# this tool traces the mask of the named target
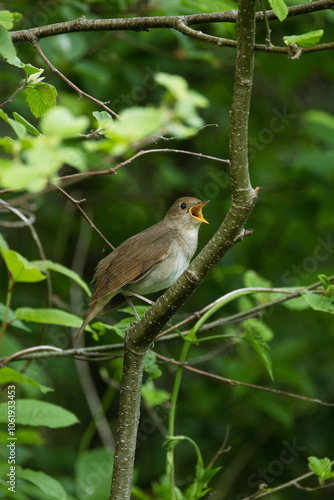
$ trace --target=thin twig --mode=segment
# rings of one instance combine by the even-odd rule
[[[18,89],[16,89],[14,93],[5,101],[1,104],[0,103],[0,108],[1,108],[12,101],[17,94],[21,91],[25,89],[28,83],[26,80]]]
[[[258,305],[248,310],[239,312],[225,318],[221,318],[207,325],[208,326],[203,325],[199,331],[209,329],[227,324],[233,321],[248,319],[252,316],[255,315],[263,310],[273,306],[273,305],[277,305],[294,298],[300,297],[305,290],[312,290],[323,285],[320,280],[306,287],[301,287],[300,289],[290,293],[286,290],[278,288],[267,289],[268,292],[279,291],[278,293],[286,293],[286,296],[278,298],[266,303]],[[178,323],[167,329],[157,336],[156,340],[174,331],[189,322],[195,319],[199,319],[204,313],[220,301],[221,301],[227,296],[224,295],[199,311],[197,311]],[[334,274],[328,277],[329,282],[334,281]],[[235,293],[235,291],[230,293]]]
[[[106,170],[98,171],[82,172],[59,177],[58,180],[64,180],[82,177],[85,177],[97,175],[104,175],[115,174],[117,170],[130,163],[135,159],[143,155],[153,153],[178,153],[185,154],[207,159],[221,162],[229,164],[229,160],[219,158],[195,152],[183,150],[166,148],[159,149],[141,150],[132,156],[128,159],[120,163],[114,167]]]
[[[208,464],[205,469],[209,469],[215,462],[220,455],[230,449],[230,446],[229,448],[225,450],[225,447],[229,437],[230,427],[227,423],[226,428],[226,430],[224,439],[220,447]]]
[[[157,358],[161,359],[162,361],[177,365],[178,366],[182,366],[183,368],[196,373],[202,375],[215,379],[233,386],[243,386],[248,387],[254,389],[261,390],[302,400],[326,406],[333,407],[334,403],[325,402],[319,399],[314,398],[310,398],[296,394],[272,388],[261,386],[224,377],[204,371],[194,367],[190,366],[189,364],[180,362],[157,353],[158,352],[153,351]]]
[[[271,42],[271,30],[268,19],[266,11],[264,4],[262,0],[258,0],[259,3],[263,13],[265,26],[266,28],[266,44],[268,47],[272,47],[273,46]]]
[[[300,489],[305,489],[298,484],[302,481],[316,475],[313,471],[311,471],[294,479],[280,485],[276,487],[271,488],[266,491],[259,491],[252,495],[243,499],[246,500],[253,500],[267,496],[287,488],[294,486]],[[316,489],[321,489],[327,487],[332,487],[333,483],[329,484],[326,484],[319,487]],[[333,466],[334,462],[333,460],[330,465]]]
[[[109,246],[114,250],[115,248],[107,239],[95,225],[91,220],[89,217],[81,207],[80,203],[86,200],[76,200],[71,196],[64,190],[59,186],[55,184],[54,183],[55,188],[59,191],[71,201],[78,209],[89,224]]]
[[[75,91],[80,95],[79,99],[86,97],[100,106],[115,117],[118,118],[120,117],[103,102],[97,99],[83,91],[72,82],[63,74],[50,62],[41,49],[38,41],[34,40],[32,44],[37,52],[41,58],[50,69],[58,76],[62,79]]]

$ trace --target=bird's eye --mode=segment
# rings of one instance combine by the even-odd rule
[[[182,210],[186,209],[186,205],[187,207],[186,203],[182,203],[181,202],[180,207]]]

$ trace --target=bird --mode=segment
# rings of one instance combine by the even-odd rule
[[[76,342],[90,321],[100,313],[104,313],[117,306],[121,303],[117,298],[118,294],[122,293],[121,301],[123,302],[126,295],[131,296],[131,291],[135,294],[145,295],[169,288],[181,275],[187,268],[197,248],[199,227],[203,223],[209,223],[203,218],[202,209],[207,202],[193,197],[183,197],[176,200],[166,214],[162,221],[129,238],[98,263],[92,282],[96,281],[95,289],[89,304],[89,308],[76,337]]]

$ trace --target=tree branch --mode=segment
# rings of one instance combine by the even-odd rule
[[[148,31],[149,29],[164,28],[174,28],[181,18],[187,26],[191,25],[206,24],[221,22],[237,23],[237,10],[230,10],[232,11],[189,15],[183,16],[167,16],[128,18],[89,20],[84,17],[71,21],[64,22],[23,30],[11,32],[12,42],[30,42],[51,36],[67,33],[90,31],[115,31],[119,30]],[[319,0],[314,2],[288,7],[288,17],[300,15],[334,8],[334,0]],[[271,9],[265,12],[268,20],[277,20],[277,17]],[[264,17],[263,12],[256,12],[256,22],[264,22]]]
[[[57,178],[60,180],[67,180],[69,179],[86,177],[96,175],[108,175],[110,174],[115,175],[117,170],[126,165],[131,163],[135,159],[143,155],[151,153],[178,153],[190,155],[195,156],[199,158],[203,158],[217,161],[229,164],[229,160],[214,157],[200,153],[184,150],[173,149],[167,148],[162,148],[159,149],[142,150],[134,154],[134,155],[115,166],[115,167],[100,171],[94,171],[82,172],[74,174],[64,176]]]
[[[58,76],[63,80],[73,89],[79,94],[79,98],[85,97],[91,100],[100,106],[115,117],[118,118],[120,117],[104,103],[83,91],[72,82],[64,75],[50,62],[41,49],[37,39],[31,42],[33,46],[41,58],[50,69]]]
[[[129,330],[125,339],[124,362],[119,419],[116,438],[116,446],[113,478],[110,500],[125,500],[130,498],[134,452],[134,448],[130,448],[129,443],[135,446],[137,427],[133,424],[138,422],[140,409],[140,389],[142,374],[143,358],[154,339],[174,313],[186,300],[206,276],[234,244],[242,238],[244,233],[244,225],[257,199],[258,189],[254,191],[250,184],[248,171],[247,144],[248,119],[254,61],[255,19],[255,0],[240,0],[238,15],[238,39],[235,83],[231,115],[230,148],[230,164],[232,187],[232,204],[229,212],[218,231],[186,271],[168,291],[158,299],[155,305],[147,313],[141,322]]]
[[[309,398],[305,396],[300,395],[288,392],[273,388],[258,385],[227,378],[222,376],[207,372],[203,370],[196,368],[192,366],[188,363],[183,363],[166,357],[155,352],[154,353],[157,358],[163,361],[168,362],[177,366],[181,366],[185,369],[204,376],[215,379],[233,386],[242,386],[250,388],[269,392],[294,398],[299,399],[313,403],[316,403],[325,406],[333,407],[334,403],[329,403],[316,398]]]
[[[244,500],[253,500],[264,497],[285,489],[289,488],[293,486],[300,487],[299,482],[303,481],[315,475],[316,474],[312,471],[291,480],[276,487],[265,490],[259,490],[253,495],[244,498]],[[318,487],[317,489],[322,489],[326,487],[333,487],[334,485],[333,483],[329,484],[326,484]],[[331,461],[331,466],[334,466],[334,461]]]

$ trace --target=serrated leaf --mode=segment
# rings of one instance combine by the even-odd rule
[[[36,309],[27,307],[23,307],[15,310],[15,315],[16,319],[38,323],[49,324],[76,328],[80,327],[82,323],[82,319],[75,315],[59,309],[49,308],[40,308]]]
[[[49,260],[40,260],[30,262],[35,266],[41,271],[45,273],[49,270],[51,270],[64,275],[76,282],[80,286],[83,288],[89,297],[91,296],[91,292],[88,286],[81,278],[76,272],[60,264],[53,262]]]
[[[315,45],[319,42],[322,37],[324,33],[325,32],[321,29],[322,30],[317,30],[309,32],[299,35],[284,36],[283,39],[287,46],[288,45],[297,45],[301,47],[311,47]]]
[[[33,379],[28,377],[17,371],[11,368],[4,366],[6,367],[0,368],[0,384],[15,383],[22,383],[37,387],[41,390],[42,393],[46,393],[54,390],[51,388],[49,388],[39,383]]]
[[[34,116],[38,118],[44,115],[50,108],[54,107],[56,103],[57,91],[53,86],[46,83],[40,83],[35,86],[31,87],[27,87],[25,91],[26,100],[29,107]]]
[[[269,0],[269,3],[272,9],[278,18],[281,22],[286,18],[288,14],[288,10],[286,5],[284,1],[282,0]]]
[[[14,281],[19,282],[36,282],[44,280],[46,277],[34,266],[21,255],[13,250],[8,250],[3,253],[3,257],[5,261],[6,265],[9,270]]]
[[[25,64],[21,61],[17,55],[13,55],[15,56],[10,56],[6,57],[6,60],[9,64],[19,68],[24,68],[25,66]]]
[[[85,116],[80,116],[78,117],[74,116],[70,110],[62,106],[57,106],[57,107],[49,110],[42,120],[41,124],[41,128],[44,134],[61,138],[65,138],[78,137],[79,134],[84,132],[89,124],[89,119]]]
[[[315,294],[308,291],[303,292],[303,296],[307,303],[315,310],[329,313],[334,314],[334,294],[329,295]]]
[[[323,482],[330,478],[334,477],[334,472],[332,472],[331,467],[331,463],[330,459],[326,457],[322,459],[318,459],[317,457],[310,456],[312,457],[308,457],[308,464],[310,469],[318,476],[320,484],[323,484]]]
[[[59,406],[43,401],[32,399],[20,399],[16,398],[16,424],[22,425],[41,426],[56,428],[67,427],[79,422],[76,416],[71,412]],[[3,403],[0,403],[0,423],[7,423],[8,421],[7,402]]]
[[[21,468],[20,466],[16,466],[16,476],[19,478],[24,479],[32,483],[38,487],[43,493],[49,497],[56,498],[60,500],[67,500],[68,498],[67,494],[63,487],[58,481],[44,473],[44,472]]]
[[[40,132],[30,123],[23,117],[16,112],[13,112],[13,116],[16,122],[18,122],[22,124],[28,132],[36,136],[41,136]]]
[[[0,26],[2,26],[6,29],[9,30],[13,27],[14,21],[14,13],[11,12],[7,10],[1,10],[0,13]]]
[[[10,35],[8,31],[2,26],[0,26],[0,54],[5,58],[15,58],[16,56],[16,50],[14,46]]]

